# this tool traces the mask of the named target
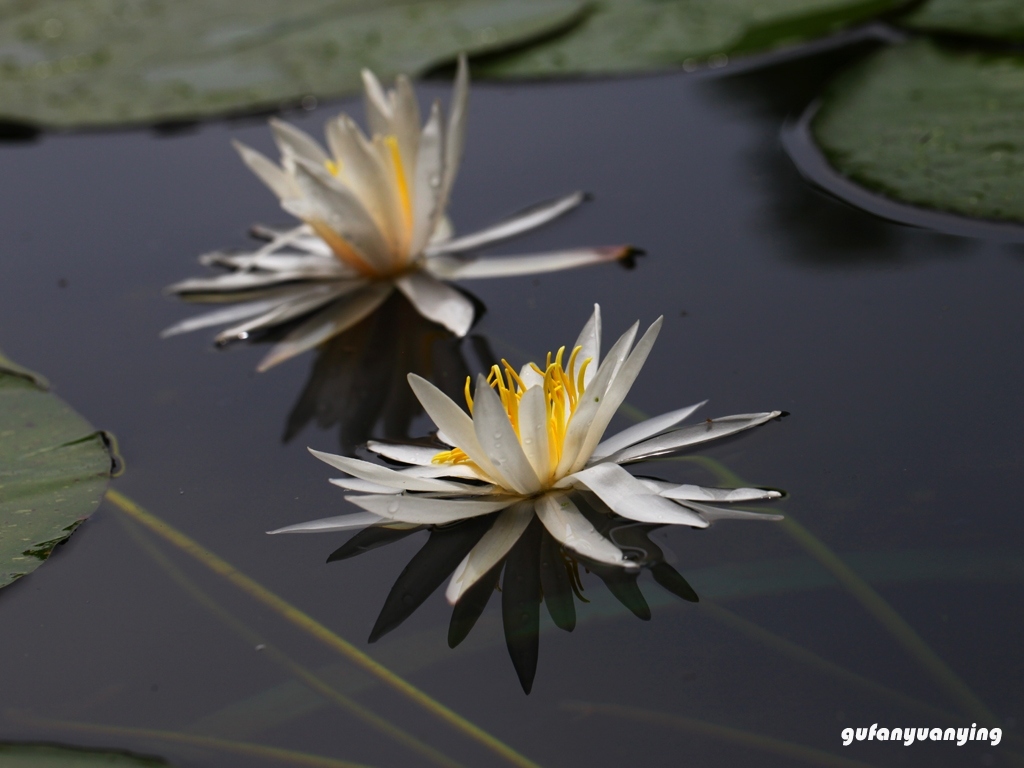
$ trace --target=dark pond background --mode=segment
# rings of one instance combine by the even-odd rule
[[[43,373],[80,413],[118,436],[128,469],[114,486],[542,766],[815,764],[677,725],[576,708],[570,702],[612,704],[714,723],[882,766],[1010,765],[1024,710],[1021,513],[1024,251],[1021,246],[938,234],[882,221],[814,190],[799,177],[780,146],[779,129],[856,49],[792,61],[765,70],[520,86],[476,85],[472,92],[467,151],[449,213],[463,232],[531,203],[581,187],[597,198],[567,219],[502,249],[522,253],[580,244],[631,242],[648,250],[631,273],[613,265],[545,276],[466,284],[489,308],[475,332],[517,363],[573,340],[596,300],[604,309],[606,344],[638,317],[645,325],[664,312],[665,330],[628,400],[649,414],[710,398],[706,416],[780,408],[792,416],[705,451],[750,483],[788,490],[781,507],[861,572],[1003,723],[1002,745],[840,744],[843,727],[971,725],[973,717],[779,525],[721,523],[706,531],[668,530],[658,539],[706,602],[684,604],[643,578],[655,618],[646,625],[616,606],[596,577],[583,576],[588,598],[574,634],[545,629],[534,693],[524,697],[504,648],[497,600],[458,650],[446,648],[449,607],[437,593],[399,629],[371,647],[364,642],[388,591],[423,535],[343,563],[323,563],[347,535],[267,537],[270,528],[346,511],[341,492],[304,448],[338,449],[338,431],[308,429],[286,445],[280,439],[314,361],[310,354],[257,376],[263,346],[216,351],[204,332],[162,341],[158,332],[193,310],[161,295],[164,285],[200,271],[195,257],[213,248],[246,246],[249,225],[290,221],[230,148],[231,137],[271,152],[270,135],[262,118],[179,131],[46,135],[36,141],[0,144],[0,345],[12,359]],[[269,766],[253,757],[124,735],[69,730],[41,719],[193,733],[263,743],[380,766],[428,764],[420,757],[313,694],[179,587],[133,536],[120,512],[106,503],[42,569],[0,594],[0,740],[44,739],[160,753],[178,766]],[[355,673],[336,655],[147,533],[169,559],[258,636],[348,689],[363,704],[466,765],[500,765],[501,760],[397,695]],[[721,621],[711,601],[844,668],[960,718],[951,724],[785,654]],[[362,114],[355,99],[287,117],[313,133],[340,108]],[[714,481],[693,464],[676,462],[648,468],[669,480]],[[422,86],[420,96],[448,98],[446,82]]]

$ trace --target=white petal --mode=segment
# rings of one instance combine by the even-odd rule
[[[499,396],[488,384],[484,376],[480,375],[477,379],[474,395],[473,425],[479,443],[500,475],[497,479],[505,480],[502,485],[524,495],[534,493],[540,489],[540,483],[529,461],[524,453]]]
[[[707,402],[706,400],[696,404],[648,419],[624,430],[598,444],[591,457],[590,461],[596,461],[643,440],[647,439],[674,426],[688,417]]]
[[[297,195],[297,190],[290,176],[275,163],[259,152],[237,141],[232,141],[234,146],[247,166],[282,200]]]
[[[235,254],[220,252],[207,253],[200,256],[200,263],[206,266],[221,266],[236,270],[260,270],[270,272],[291,272],[298,271],[307,272],[312,275],[334,275],[340,277],[346,277],[349,271],[344,268],[340,261],[332,256],[297,252],[276,253],[271,251],[276,244],[269,244],[266,248],[256,252]]]
[[[347,490],[370,494],[398,494],[402,492],[401,489],[393,488],[358,478],[350,477],[344,478],[332,478],[328,480],[329,483]]]
[[[762,521],[778,521],[784,519],[784,516],[777,514],[768,514],[728,508],[719,508],[688,501],[679,504],[693,510],[710,523],[723,519]]]
[[[444,171],[442,177],[439,204],[442,209],[446,207],[461,159],[464,147],[466,118],[468,103],[469,75],[467,61],[465,55],[460,55],[445,132]]]
[[[573,347],[582,347],[577,359],[579,365],[589,358],[591,361],[584,375],[584,383],[585,389],[589,387],[596,374],[601,362],[600,350],[601,344],[601,321],[600,306],[595,304],[593,313],[586,323]]]
[[[163,338],[207,327],[229,323],[263,313],[287,301],[287,297],[260,301],[247,302],[190,317],[162,331],[160,335]]]
[[[546,253],[517,256],[490,257],[475,259],[461,259],[456,257],[436,256],[427,260],[426,266],[434,274],[445,279],[481,279],[539,274],[576,268],[620,259],[630,252],[630,248],[625,246],[581,248]]]
[[[278,119],[272,118],[269,122],[275,141],[284,156],[293,159],[303,159],[323,167],[329,158],[318,142],[303,131],[292,125]]]
[[[568,476],[560,484],[582,485],[592,491],[615,512],[623,517],[646,523],[679,524],[700,528],[707,527],[708,523],[698,514],[658,495],[618,465],[605,463],[597,465]]]
[[[427,466],[433,465],[433,459],[442,449],[426,446],[392,443],[370,440],[367,444],[367,448],[374,453],[389,459],[407,464]]]
[[[427,498],[407,495],[368,495],[366,496],[345,496],[346,500],[378,516],[403,522],[438,525],[492,513],[509,506],[518,500],[512,497],[503,497],[490,500],[475,500]]]
[[[473,421],[467,413],[432,383],[411,372],[407,378],[414,393],[427,414],[445,435],[446,442],[458,447],[485,473],[492,478],[500,477],[477,439]]]
[[[356,281],[342,282],[310,286],[300,294],[278,305],[264,314],[248,320],[220,332],[215,339],[217,343],[246,338],[254,331],[279,325],[309,313],[365,286],[365,281]]]
[[[576,461],[593,422],[603,403],[606,392],[627,356],[639,325],[634,323],[632,327],[618,339],[599,366],[597,372],[585,390],[568,424],[556,475],[565,475]]]
[[[327,308],[324,312],[316,314],[287,335],[282,341],[275,345],[259,364],[257,370],[263,371],[311,348],[354,325],[375,310],[387,297],[392,289],[390,284],[382,283],[370,283],[365,288]]]
[[[575,192],[569,195],[541,203],[484,229],[444,242],[438,243],[427,249],[428,255],[446,253],[457,253],[477,249],[524,233],[544,225],[575,208],[587,198],[583,192]]]
[[[536,475],[542,482],[546,482],[552,473],[548,434],[546,398],[542,387],[535,386],[527,389],[520,400],[518,417],[522,448]],[[531,373],[535,373],[531,368]]]
[[[781,497],[780,492],[755,488],[737,488],[733,489],[711,488],[685,484],[660,491],[660,495],[666,498],[688,501],[730,503],[772,499]]]
[[[533,518],[532,504],[528,502],[520,502],[504,511],[454,571],[446,591],[446,597],[449,603],[454,605],[466,591],[490,570],[511,550]]]
[[[532,365],[528,363],[523,366],[520,371],[520,378],[527,389],[538,387],[543,387],[544,380],[544,376],[538,372]]]
[[[356,513],[309,521],[266,532],[270,534],[289,533],[315,533],[339,531],[365,527],[382,522],[382,517],[368,513]]]
[[[557,541],[579,554],[594,560],[614,565],[631,566],[630,562],[625,559],[621,550],[598,532],[590,522],[578,509],[568,496],[561,494],[548,494],[536,500],[535,509],[537,514],[546,528]]]
[[[391,488],[413,491],[432,492],[445,492],[462,493],[465,485],[431,478],[423,478],[410,475],[379,465],[353,458],[308,449],[312,455],[324,462],[353,476]]]
[[[292,271],[268,273],[237,272],[206,278],[190,278],[166,287],[165,292],[173,294],[218,293],[241,292],[281,285],[298,281],[321,280],[335,280],[338,274],[322,275],[306,269],[297,269]]]
[[[412,466],[401,471],[421,477],[435,477],[480,480],[491,483],[491,479],[485,476],[468,464],[462,463],[458,464],[441,464],[429,466]],[[488,492],[492,492],[495,486],[488,484]]]
[[[609,423],[624,400],[637,376],[645,363],[662,326],[663,318],[659,317],[649,328],[618,371],[608,387],[584,439],[581,444],[576,459],[571,466],[570,471],[575,472],[585,466],[601,439]]]
[[[422,316],[443,326],[459,337],[465,336],[472,325],[474,317],[474,307],[471,301],[458,291],[420,270],[404,274],[396,281],[396,285],[409,300]]]
[[[363,69],[361,73],[364,85],[366,115],[371,134],[386,135],[391,132],[391,126],[393,111],[391,102],[375,75],[369,69]]]
[[[413,203],[413,229],[410,253],[418,254],[423,250],[431,236],[443,211],[440,207],[440,182],[443,164],[443,153],[441,118],[439,103],[435,102],[421,136],[411,187]]]
[[[763,424],[781,415],[781,410],[754,414],[741,414],[718,418],[663,434],[610,455],[606,460],[621,463],[641,460],[677,451],[683,448],[720,438]]]
[[[410,190],[414,187],[412,175],[417,164],[420,136],[420,112],[412,85],[406,74],[397,75],[393,99],[394,108],[392,122],[392,131],[397,139],[406,173],[406,181]]]

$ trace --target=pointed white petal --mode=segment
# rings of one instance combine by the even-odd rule
[[[236,270],[257,270],[269,272],[287,272],[300,271],[319,276],[335,275],[342,278],[349,273],[337,259],[329,255],[317,255],[299,252],[271,252],[273,244],[257,252],[232,254],[221,252],[204,253],[199,260],[204,266],[221,266]]]
[[[623,517],[645,523],[679,524],[700,528],[707,527],[708,523],[698,514],[658,495],[618,465],[605,463],[597,465],[568,476],[561,483],[587,487],[615,512]]]
[[[365,281],[340,281],[319,285],[313,285],[303,292],[278,305],[264,314],[223,330],[216,337],[216,342],[220,343],[247,338],[252,332],[284,323],[307,314],[365,286]]]
[[[375,310],[387,297],[392,289],[390,284],[382,283],[370,283],[364,288],[314,316],[287,335],[282,341],[275,345],[259,364],[257,370],[263,371],[311,348],[354,325]]]
[[[190,317],[162,331],[160,335],[163,338],[207,327],[229,323],[263,313],[279,305],[288,298],[280,298],[258,301],[253,301],[235,305]]]
[[[754,414],[741,414],[723,417],[669,432],[637,444],[608,456],[605,460],[622,463],[641,460],[673,452],[694,445],[721,438],[765,423],[781,415],[781,410]]]
[[[586,323],[573,347],[582,347],[577,359],[579,365],[589,358],[591,361],[584,375],[584,386],[588,389],[595,376],[601,361],[600,353],[601,341],[601,321],[600,306],[595,304],[593,313]]]
[[[417,270],[404,275],[396,280],[396,285],[410,301],[420,314],[426,318],[443,326],[459,337],[465,336],[472,325],[474,317],[474,307],[471,301],[455,289],[441,282],[421,270]]]
[[[346,477],[342,478],[330,478],[328,482],[343,489],[368,494],[399,494],[403,491],[398,488],[394,488],[354,477]]]
[[[543,482],[547,482],[552,472],[548,438],[547,411],[544,391],[542,387],[535,386],[527,389],[520,400],[518,417],[522,448],[536,476]]]
[[[434,458],[442,449],[426,446],[392,443],[370,440],[367,444],[367,448],[374,453],[389,459],[411,465],[432,466]]]
[[[445,147],[444,154],[444,170],[442,175],[439,205],[442,209],[446,207],[462,156],[464,147],[466,118],[468,105],[469,75],[467,59],[464,55],[460,55],[447,122],[444,133]]]
[[[392,123],[392,131],[398,142],[407,176],[407,183],[412,190],[412,174],[417,164],[420,136],[420,113],[414,90],[408,77],[402,73],[396,79],[393,101],[394,107]]]
[[[366,496],[345,496],[346,500],[377,516],[408,523],[439,525],[495,512],[514,504],[518,500],[513,497],[502,497],[486,500],[473,500],[433,498],[405,495],[368,495]]]
[[[413,202],[413,228],[410,252],[416,254],[420,253],[427,244],[443,212],[440,206],[440,184],[443,162],[443,152],[441,118],[439,103],[435,102],[421,136],[411,187]]]
[[[275,141],[283,155],[292,159],[302,159],[318,165],[324,166],[329,158],[319,143],[303,131],[290,124],[272,117],[269,122]]]
[[[317,533],[339,531],[365,527],[382,522],[382,517],[369,513],[356,513],[309,521],[266,532],[270,534],[291,533]]]
[[[580,248],[538,254],[466,259],[441,255],[428,258],[425,266],[434,274],[444,279],[483,279],[547,273],[618,260],[631,252],[628,246],[612,246],[614,247]]]
[[[696,512],[709,523],[724,519],[763,521],[778,521],[784,519],[784,515],[774,514],[769,514],[729,508],[719,508],[693,502],[687,501],[678,503]]]
[[[181,295],[203,293],[235,293],[276,286],[301,281],[335,279],[337,275],[320,275],[305,269],[297,269],[288,271],[270,273],[236,272],[205,278],[190,278],[166,287],[164,292]]]
[[[520,378],[527,389],[538,387],[543,387],[544,377],[529,363],[523,366],[520,371]]]
[[[663,318],[659,317],[647,330],[609,385],[577,454],[576,460],[572,463],[570,471],[574,472],[586,465],[608,426],[645,363],[662,326]]]
[[[634,564],[626,560],[621,550],[598,532],[590,522],[578,509],[566,494],[547,494],[536,500],[535,510],[545,527],[558,542],[581,555],[600,562],[628,567]]]
[[[524,495],[534,493],[540,489],[540,483],[529,461],[524,453],[504,407],[498,395],[488,384],[484,376],[480,375],[477,379],[474,395],[473,423],[478,442],[500,475],[497,479],[503,480],[502,485]]]
[[[481,230],[444,242],[436,243],[426,250],[429,255],[447,253],[458,253],[477,249],[524,233],[544,225],[570,211],[585,201],[586,195],[580,191],[552,200],[546,201]]]
[[[737,488],[733,489],[711,488],[685,484],[660,491],[660,495],[666,498],[687,501],[726,503],[745,502],[780,498],[781,494],[776,491],[754,488]]]
[[[641,441],[649,438],[674,426],[688,417],[707,402],[706,400],[699,403],[654,417],[646,420],[624,430],[598,444],[589,461],[594,462]]]
[[[391,488],[412,491],[462,493],[465,489],[464,484],[454,483],[438,479],[418,477],[379,465],[353,458],[308,449],[312,455],[333,467],[356,477]]]
[[[448,479],[461,479],[482,480],[491,484],[491,479],[485,476],[468,464],[461,463],[459,464],[441,464],[429,466],[412,466],[402,470],[403,472],[421,477],[438,477]],[[486,488],[486,492],[490,493],[494,491],[495,486],[489,484]],[[479,491],[480,487],[475,490]]]
[[[446,598],[450,604],[454,605],[466,591],[500,561],[511,550],[533,518],[532,503],[520,502],[503,511],[491,527],[463,560],[453,573],[446,591]]]
[[[232,141],[233,145],[245,163],[280,199],[284,199],[296,196],[297,189],[290,176],[276,164],[257,151],[238,141]]]
[[[497,478],[501,476],[493,466],[490,460],[478,441],[472,419],[465,411],[434,385],[416,374],[410,373],[407,378],[414,393],[426,412],[440,431],[444,433],[446,442],[460,448],[489,478]]]
[[[361,73],[364,85],[366,115],[371,134],[388,135],[391,131],[391,125],[393,112],[391,101],[385,92],[376,76],[369,69],[363,69]]]

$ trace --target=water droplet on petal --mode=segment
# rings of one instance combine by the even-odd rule
[[[400,505],[398,501],[394,500],[388,504],[388,511],[391,513],[397,513],[399,509]]]

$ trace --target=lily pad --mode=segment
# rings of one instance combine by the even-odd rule
[[[0,354],[0,588],[35,570],[47,558],[55,546],[66,539],[99,505],[112,470],[112,453],[105,435],[97,431],[60,399],[49,392],[45,381],[30,371],[12,363]]]
[[[693,66],[708,59],[713,64],[723,64],[728,57],[766,51],[821,37],[904,5],[906,0],[600,0],[581,24],[568,33],[516,53],[499,57],[476,69],[478,75],[515,78],[652,71]]]
[[[153,768],[170,765],[159,758],[137,756],[122,752],[110,752],[45,745],[28,744],[24,745],[0,743],[0,763],[6,768]]]
[[[828,89],[811,127],[815,139],[834,169],[866,188],[905,203],[996,221],[1024,221],[1024,90],[1024,56],[986,52],[947,50],[925,39],[882,50],[846,72]]]
[[[0,119],[60,128],[184,120],[278,106],[311,97],[336,96],[360,91],[360,68],[369,66],[384,78],[403,72],[415,75],[464,51],[471,54],[495,50],[553,32],[575,20],[583,7],[580,0],[281,0],[45,0],[8,5],[0,13]]]
[[[911,28],[932,32],[985,37],[1019,43],[1024,42],[1024,4],[1017,0],[928,0],[900,19],[900,24]]]

